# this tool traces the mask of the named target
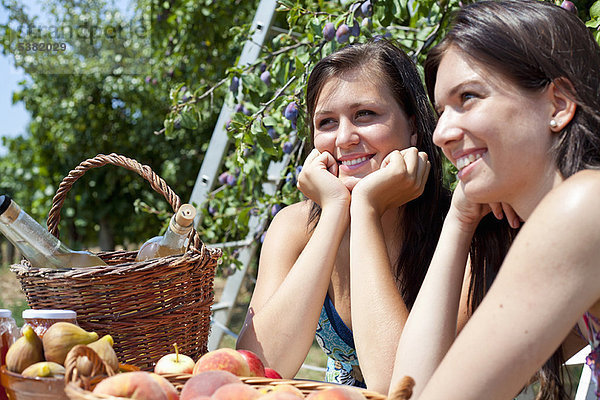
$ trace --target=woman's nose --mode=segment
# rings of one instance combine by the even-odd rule
[[[451,110],[447,110],[442,113],[439,118],[435,129],[433,135],[433,140],[435,145],[442,148],[446,145],[453,141],[460,140],[463,134],[463,130],[458,127],[457,122],[457,117]]]
[[[336,146],[342,148],[347,147],[351,145],[357,144],[360,140],[356,125],[355,125],[348,119],[342,118],[339,123],[338,129],[335,142]]]

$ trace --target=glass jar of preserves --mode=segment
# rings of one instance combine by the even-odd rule
[[[5,365],[6,354],[8,349],[17,338],[18,336],[18,328],[10,310],[6,309],[0,309],[0,365]],[[0,385],[0,400],[7,400],[8,398],[4,388]]]
[[[29,309],[22,311],[22,317],[25,325],[30,325],[39,337],[42,338],[44,334],[50,326],[57,322],[68,322],[77,325],[76,316],[76,312],[72,310],[42,309],[38,310]]]

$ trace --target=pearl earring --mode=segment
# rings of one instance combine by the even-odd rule
[[[558,125],[558,123],[553,119],[552,119],[549,124],[551,128],[556,128]]]

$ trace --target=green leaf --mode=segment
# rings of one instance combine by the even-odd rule
[[[590,11],[590,16],[592,19],[600,17],[600,0],[599,0],[595,2],[594,2],[590,8],[589,13]]]
[[[295,61],[296,75],[299,75],[304,74],[305,70],[305,64],[298,58],[300,57],[295,57]]]
[[[186,129],[189,129],[194,130],[198,129],[198,122],[195,117],[193,111],[186,111],[180,114],[181,118],[181,126]]]
[[[268,115],[264,117],[263,116],[262,122],[264,126],[268,126],[273,127],[277,125],[277,120],[273,117]]]
[[[597,29],[600,25],[600,18],[596,17],[591,20],[587,21],[585,24],[586,26],[593,29]]]

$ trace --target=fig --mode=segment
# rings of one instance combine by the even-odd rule
[[[46,361],[51,361],[63,365],[67,354],[74,346],[79,344],[86,345],[98,340],[98,334],[94,332],[88,332],[74,324],[66,322],[58,322],[49,327],[43,337],[43,349]]]
[[[6,366],[9,371],[19,373],[31,365],[44,360],[42,342],[31,326],[26,325],[23,329],[23,336],[11,345],[6,355]]]
[[[35,363],[23,370],[21,374],[25,377],[64,377],[65,373],[65,369],[62,365],[52,362],[44,361]]]
[[[119,371],[119,362],[116,354],[113,348],[114,341],[110,335],[106,335],[98,340],[87,345],[89,347],[94,350],[103,361],[116,373]],[[91,372],[91,362],[86,356],[78,358],[76,365],[79,372],[84,375],[89,375]]]

